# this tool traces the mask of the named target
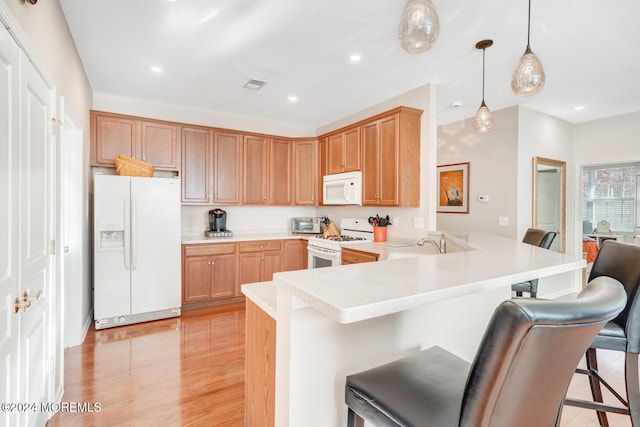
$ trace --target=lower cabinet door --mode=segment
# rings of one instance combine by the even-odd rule
[[[233,254],[228,255],[212,256],[212,270],[211,297],[214,298],[231,297],[236,295],[235,278],[235,255]]]
[[[184,272],[183,303],[195,302],[210,299],[210,256],[194,256],[184,258]]]

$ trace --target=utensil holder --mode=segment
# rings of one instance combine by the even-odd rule
[[[386,242],[386,237],[387,227],[379,226],[374,226],[373,228],[374,238],[374,242]]]

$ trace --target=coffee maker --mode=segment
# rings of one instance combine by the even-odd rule
[[[217,208],[209,211],[209,228],[205,232],[205,236],[210,237],[232,237],[232,232],[226,229],[227,212],[221,209]]]

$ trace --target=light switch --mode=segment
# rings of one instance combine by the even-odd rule
[[[479,195],[478,197],[478,201],[484,203],[488,202],[489,200],[489,196],[487,195]]]
[[[414,220],[414,228],[424,228],[424,217],[415,217]]]

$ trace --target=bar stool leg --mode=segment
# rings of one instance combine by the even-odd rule
[[[625,359],[625,378],[627,393],[627,399],[629,404],[629,408],[632,426],[636,427],[640,427],[640,377],[638,367],[638,353],[633,353],[627,352]]]
[[[588,376],[592,395],[594,402],[603,402],[603,399],[600,382],[596,376],[591,373],[598,370],[596,348],[588,348],[586,355],[586,363],[589,374]],[[597,411],[598,420],[601,427],[609,427],[608,419],[605,411]]]
[[[364,427],[364,419],[362,418],[358,415],[350,408],[348,408],[348,414],[347,427]]]

